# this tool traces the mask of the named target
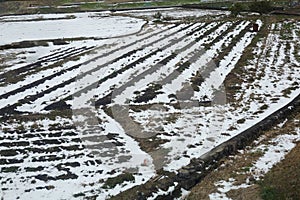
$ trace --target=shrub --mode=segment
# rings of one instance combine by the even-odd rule
[[[240,3],[236,3],[232,5],[229,10],[231,11],[231,15],[235,16],[239,15],[241,11],[245,10],[244,9],[243,5]]]
[[[282,196],[277,189],[271,186],[265,186],[267,187],[263,187],[261,191],[261,196],[263,200],[278,200],[283,199]]]
[[[162,14],[159,12],[157,12],[152,16],[157,19],[161,19],[162,18]]]
[[[261,14],[266,13],[270,13],[268,12],[272,11],[272,6],[270,1],[257,1],[259,2],[254,2],[249,5],[249,7],[250,11],[259,12]]]

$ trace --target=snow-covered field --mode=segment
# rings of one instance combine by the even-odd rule
[[[0,51],[0,110],[1,120],[0,139],[1,196],[5,199],[64,199],[93,197],[104,199],[147,181],[156,175],[158,169],[174,172],[189,163],[191,159],[199,157],[218,145],[241,132],[288,103],[299,94],[299,32],[293,31],[284,34],[287,38],[283,38],[282,27],[291,24],[299,29],[299,23],[289,21],[272,24],[267,39],[258,41],[251,50],[254,55],[243,68],[250,73],[236,91],[234,98],[235,102],[227,102],[224,82],[258,33],[250,31],[252,21],[246,19],[229,21],[218,19],[208,22],[204,21],[176,24],[171,22],[164,24],[150,22],[137,18],[105,12],[101,13],[76,13],[71,15],[59,14],[0,17],[0,45],[8,45],[15,42],[43,40],[47,44],[14,49],[7,47]],[[131,12],[133,16],[152,16],[155,11]],[[203,11],[199,16],[227,14],[213,11]],[[175,10],[161,10],[163,15],[174,15]],[[192,10],[180,12],[182,16],[194,15]],[[65,43],[58,45],[53,43],[53,39],[61,39]],[[259,19],[254,19],[260,28],[265,24]]]
[[[73,14],[53,14],[39,15],[17,16],[8,16],[0,17],[1,26],[0,41],[0,45],[8,44],[15,42],[30,40],[42,40],[85,37],[106,38],[115,37],[138,32],[141,28],[141,25],[145,23],[143,20],[135,18],[112,16],[114,17],[107,17],[106,13],[77,13]]]

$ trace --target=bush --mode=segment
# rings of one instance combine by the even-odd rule
[[[236,3],[232,5],[229,10],[231,11],[231,15],[235,16],[239,15],[241,11],[245,10],[244,9],[243,5],[240,3]]]
[[[261,13],[259,14],[268,13],[272,11],[272,6],[270,1],[257,1],[259,2],[254,2],[249,5],[249,7],[250,11],[257,12]]]
[[[160,19],[162,18],[162,14],[160,12],[156,12],[153,16],[153,18]]]
[[[267,187],[263,187],[261,191],[261,196],[263,200],[277,200],[284,199],[282,195],[277,189],[271,186],[265,186]]]

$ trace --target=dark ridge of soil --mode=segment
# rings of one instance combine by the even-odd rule
[[[60,110],[71,109],[71,105],[69,105],[64,101],[59,101],[57,102],[56,102],[47,106],[44,108],[46,111],[53,110]]]

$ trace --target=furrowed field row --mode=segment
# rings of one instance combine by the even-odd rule
[[[177,65],[176,71],[174,71],[170,74],[164,78],[160,76],[161,80],[158,80],[155,82],[150,83],[150,85],[156,83],[160,84],[161,85],[171,84],[173,80],[177,78],[181,73],[184,73],[184,70],[190,67],[190,65],[197,61],[200,56],[196,54],[193,56],[188,60]],[[220,34],[220,38],[225,38],[224,40],[217,42],[218,39],[219,41],[219,37],[217,38],[212,38],[209,43],[204,44],[207,46],[211,46],[215,44],[220,43],[219,46],[220,48],[225,42],[229,43],[234,38],[228,39],[232,34],[231,35],[232,28],[233,28],[238,24],[241,22],[238,22],[233,25],[233,26],[228,29],[227,29]],[[235,28],[238,33],[243,30],[247,30],[246,25],[248,24],[247,22],[245,26],[243,26]],[[146,102],[150,99],[144,98],[147,101],[139,101],[139,103],[148,103]],[[157,95],[152,96],[152,100],[153,99],[157,97]],[[182,89],[182,87],[176,89],[179,91]],[[221,49],[223,50],[218,49],[221,51],[225,50],[227,49]],[[204,65],[207,67],[209,67],[209,65]],[[140,98],[144,97],[142,96],[138,97]],[[135,96],[133,99],[136,98]],[[155,79],[154,76],[153,79]],[[204,54],[206,53],[205,51]],[[199,70],[201,69],[196,69]],[[207,69],[210,70],[212,69]],[[141,84],[136,84],[139,85]]]
[[[64,75],[68,77],[71,75],[65,73],[65,72],[77,70],[82,66],[92,62],[94,62],[101,58],[109,56],[111,57],[113,53],[121,53],[117,51],[120,49],[116,49],[118,50],[112,50],[114,51],[103,55],[97,56],[97,57],[84,62],[85,63],[78,64],[67,69],[68,70],[58,72],[54,74],[34,82],[28,85],[22,87],[18,89],[11,92],[9,96],[18,94],[18,95],[22,96],[23,95],[18,93],[24,91],[33,87],[39,85],[40,88],[44,88],[46,91],[47,89],[47,84],[43,82],[47,81],[45,80],[50,80],[54,78],[59,78],[60,75]],[[135,46],[139,46],[137,42],[135,42],[134,42],[122,48],[122,50],[128,48],[132,49]],[[78,72],[74,74],[76,77],[68,80],[61,79],[64,81],[68,83],[73,82],[78,74]],[[88,71],[83,74],[78,75],[82,76],[93,72],[97,70],[95,68]],[[113,60],[115,61],[119,60],[127,56],[126,54],[125,54],[120,57]],[[191,26],[190,24],[190,26],[186,26],[180,29],[184,30],[189,27]],[[144,44],[145,40],[144,39],[140,39],[138,42],[143,42]],[[166,35],[174,34],[177,32],[173,32],[169,34]],[[11,98],[14,99],[15,102],[16,100],[15,96]],[[152,35],[151,35],[146,38],[152,38]],[[158,35],[158,37],[160,33],[156,33],[155,36]],[[133,50],[134,53],[137,50]],[[41,86],[42,83],[45,86]],[[42,90],[44,90],[43,89],[39,89]],[[7,101],[9,101],[8,98]],[[177,29],[179,28],[174,28]],[[114,61],[109,61],[112,62]],[[26,96],[28,95],[27,93]],[[23,98],[18,98],[21,99]]]
[[[105,57],[106,58],[109,56],[113,57],[114,56],[122,54],[122,52],[124,52],[128,51],[127,48],[132,46],[133,45],[137,42],[142,42],[147,41],[148,38],[159,35],[164,32],[169,31],[173,31],[171,30],[177,27],[173,26],[172,26],[159,31],[157,31],[153,33],[151,32],[145,35],[146,36],[138,37],[137,38],[130,40],[129,38],[129,44],[127,44],[116,49],[111,50],[107,52],[103,52],[101,51],[103,47],[103,46],[98,47],[100,50],[99,55],[84,62],[78,65],[72,66],[72,63],[68,65],[69,64],[65,63],[66,66],[61,69],[62,70],[64,69],[68,71],[79,68],[82,65],[86,65],[95,61],[100,60]],[[5,94],[5,98],[16,93],[14,90],[15,89],[19,88],[18,92],[23,91],[25,90],[22,87],[26,86],[26,84],[30,84],[35,82],[42,78],[47,79],[47,76],[49,76],[49,74],[42,74],[42,76],[37,76],[37,79],[33,79],[31,78],[27,79],[19,84],[19,83],[14,86],[15,85],[11,86],[5,88],[6,92],[7,90],[13,90],[9,92],[7,92],[9,94]],[[83,68],[88,70],[86,71],[89,72],[89,70],[93,70],[94,65],[89,68]],[[51,74],[58,76],[59,72]],[[9,88],[12,87],[12,89]]]
[[[115,62],[112,62],[114,61],[107,63],[103,65],[98,66],[97,69],[92,70],[94,71],[98,70],[98,68],[107,67],[105,68],[110,67],[106,65],[110,64]],[[158,42],[162,41],[163,38],[160,38],[160,39],[153,41],[152,44],[154,44]],[[83,73],[85,74],[81,74],[77,77],[75,78],[79,79],[88,73]],[[184,27],[181,31],[187,30],[188,32],[189,30],[190,29],[186,29],[190,27],[192,28],[192,26],[187,26],[189,27]],[[134,52],[128,52],[127,54],[130,56],[132,56],[131,54]],[[177,34],[177,32],[173,32],[175,33],[172,33],[172,35]],[[171,36],[165,36],[166,39]],[[187,34],[183,34],[184,36]],[[136,61],[140,62],[139,60]],[[162,48],[158,49],[161,50],[161,49]],[[45,90],[44,93],[46,93]],[[145,45],[146,46],[149,44]],[[115,59],[118,60],[120,59]],[[72,82],[74,81],[69,81]],[[174,43],[173,41],[172,43]]]
[[[176,52],[181,50],[188,49],[186,48],[191,47],[196,44],[193,37],[189,37],[190,42],[187,41],[189,40],[182,40],[182,38],[178,39],[178,41],[174,40],[167,46],[165,47],[170,48],[171,51],[169,55],[167,54],[163,57],[160,56],[158,62],[150,63],[149,65],[149,60],[146,60],[141,63],[136,63],[139,65],[135,66],[139,69],[141,68],[143,69],[149,66],[150,68],[145,71],[144,70],[142,74],[135,75],[137,74],[134,74],[134,80],[138,79],[141,77],[150,73],[150,74],[161,68],[161,67],[166,65],[169,61],[176,57],[177,55],[171,52]],[[113,77],[114,78],[115,74],[114,76],[109,76],[95,84],[91,89],[96,88],[91,94],[95,94],[96,93],[99,97],[99,95],[108,94],[112,92],[107,88],[111,84],[105,84],[104,80],[105,81],[111,81]],[[123,81],[120,81],[124,83],[117,83],[119,84],[117,85],[126,83],[126,80],[130,80],[130,79],[126,78],[131,76],[127,74],[124,74],[125,78],[125,80],[119,78],[119,76],[116,76],[116,80],[121,80]],[[178,49],[174,49],[173,45],[177,43],[178,42],[184,43],[183,44],[183,46]],[[211,29],[216,27],[216,26],[213,26],[207,30],[202,32],[200,37],[202,37],[202,35],[207,33]],[[94,104],[97,106],[101,105],[101,98]],[[126,87],[130,85],[130,81],[129,81],[127,86],[120,86],[122,87]],[[197,36],[196,32],[194,37],[198,38],[198,34]],[[162,52],[166,52],[166,48],[165,48],[161,50],[165,50]],[[103,89],[103,86],[108,89],[107,90]],[[182,57],[183,59],[187,59],[183,56]],[[217,27],[219,27],[221,25],[220,23]],[[193,48],[189,50],[192,52]],[[118,88],[114,91],[117,92]],[[101,90],[101,92],[99,91],[97,90]],[[155,59],[155,57],[152,58]],[[123,73],[123,71],[120,72]]]

